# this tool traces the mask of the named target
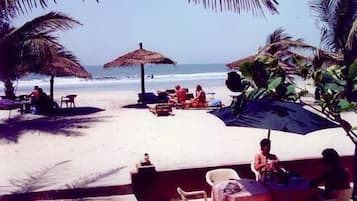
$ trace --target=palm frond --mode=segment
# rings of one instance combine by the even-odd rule
[[[226,10],[235,11],[233,12],[241,13],[242,11],[246,11],[250,12],[254,15],[265,16],[264,11],[265,9],[269,10],[272,14],[278,14],[277,6],[279,1],[275,0],[188,0],[188,3],[201,4],[203,4],[204,8],[209,8],[216,11],[219,10],[221,11]]]
[[[14,17],[18,15],[27,13],[30,10],[36,7],[41,7],[43,8],[48,7],[48,4],[51,0],[4,0],[0,1],[0,14],[1,12],[3,16],[0,17]],[[54,2],[56,3],[56,0],[52,0]]]
[[[348,36],[346,44],[346,47],[349,49],[351,49],[354,42],[355,41],[357,40],[357,19],[354,20],[356,21],[354,21],[349,33]]]
[[[9,33],[7,37],[21,38],[25,38],[30,35],[35,35],[43,33],[49,33],[60,30],[67,30],[71,29],[74,25],[82,25],[78,21],[64,14],[55,12],[50,12],[49,14],[43,15],[32,20],[24,24],[24,25],[17,29]]]

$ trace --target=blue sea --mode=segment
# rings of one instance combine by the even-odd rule
[[[201,84],[203,87],[224,86],[225,79],[227,78],[227,74],[230,70],[223,64],[190,64],[164,65],[148,64],[144,66],[145,72],[145,85],[146,91],[155,91],[159,89],[164,89],[173,88],[176,83],[188,88],[194,88],[197,84]],[[54,86],[54,90],[67,90],[69,91],[74,89],[79,90],[83,89],[88,90],[141,90],[140,79],[140,66],[126,67],[120,67],[105,69],[101,66],[97,65],[89,65],[83,67],[92,74],[92,79],[85,79],[73,77],[55,77]],[[30,91],[35,84],[41,87],[45,90],[49,90],[49,83],[50,77],[42,75],[32,74],[15,82],[17,93]]]

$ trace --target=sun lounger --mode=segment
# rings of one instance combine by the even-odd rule
[[[155,94],[151,92],[148,92],[144,94],[144,99],[143,101],[143,97],[141,93],[138,94],[139,100],[138,98],[138,103],[144,103],[148,104],[157,103],[167,103],[168,101],[168,97],[164,94],[160,93],[159,95],[155,95]]]
[[[157,104],[150,107],[149,105],[149,110],[157,116],[166,116],[171,115],[172,111],[172,106],[168,104],[162,103],[164,104]]]

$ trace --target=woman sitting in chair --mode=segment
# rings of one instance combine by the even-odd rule
[[[325,199],[330,199],[335,197],[332,194],[332,192],[338,190],[349,189],[350,187],[351,177],[349,171],[341,165],[340,161],[340,157],[339,154],[333,149],[330,148],[323,150],[322,154],[323,158],[322,159],[327,168],[327,170],[318,177],[310,181],[311,186],[315,186],[315,187],[320,184],[324,184],[325,186],[325,190],[321,192],[321,196]]]
[[[208,105],[206,99],[206,95],[201,86],[202,85],[197,85],[196,87],[195,98],[190,102],[190,106],[193,107],[207,107]]]

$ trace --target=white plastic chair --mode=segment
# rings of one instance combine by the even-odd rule
[[[251,171],[255,174],[255,178],[257,182],[258,180],[259,182],[260,176],[259,170],[258,172],[254,167],[254,162],[253,160],[250,164]]]
[[[217,183],[231,179],[240,179],[239,175],[238,174],[234,169],[226,168],[219,168],[221,169],[216,169],[208,171],[206,174],[206,182],[210,185],[212,186]]]
[[[332,199],[328,199],[323,201],[350,201],[352,196],[352,193],[353,189],[351,188],[347,189],[339,190],[336,190],[332,192],[331,191],[331,196],[335,198]]]
[[[177,187],[177,191],[181,198],[181,201],[189,201],[188,197],[199,196],[203,198],[197,199],[191,199],[189,200],[195,201],[208,201],[207,193],[206,192],[202,190],[198,191],[193,191],[187,192],[183,190],[179,187]]]

